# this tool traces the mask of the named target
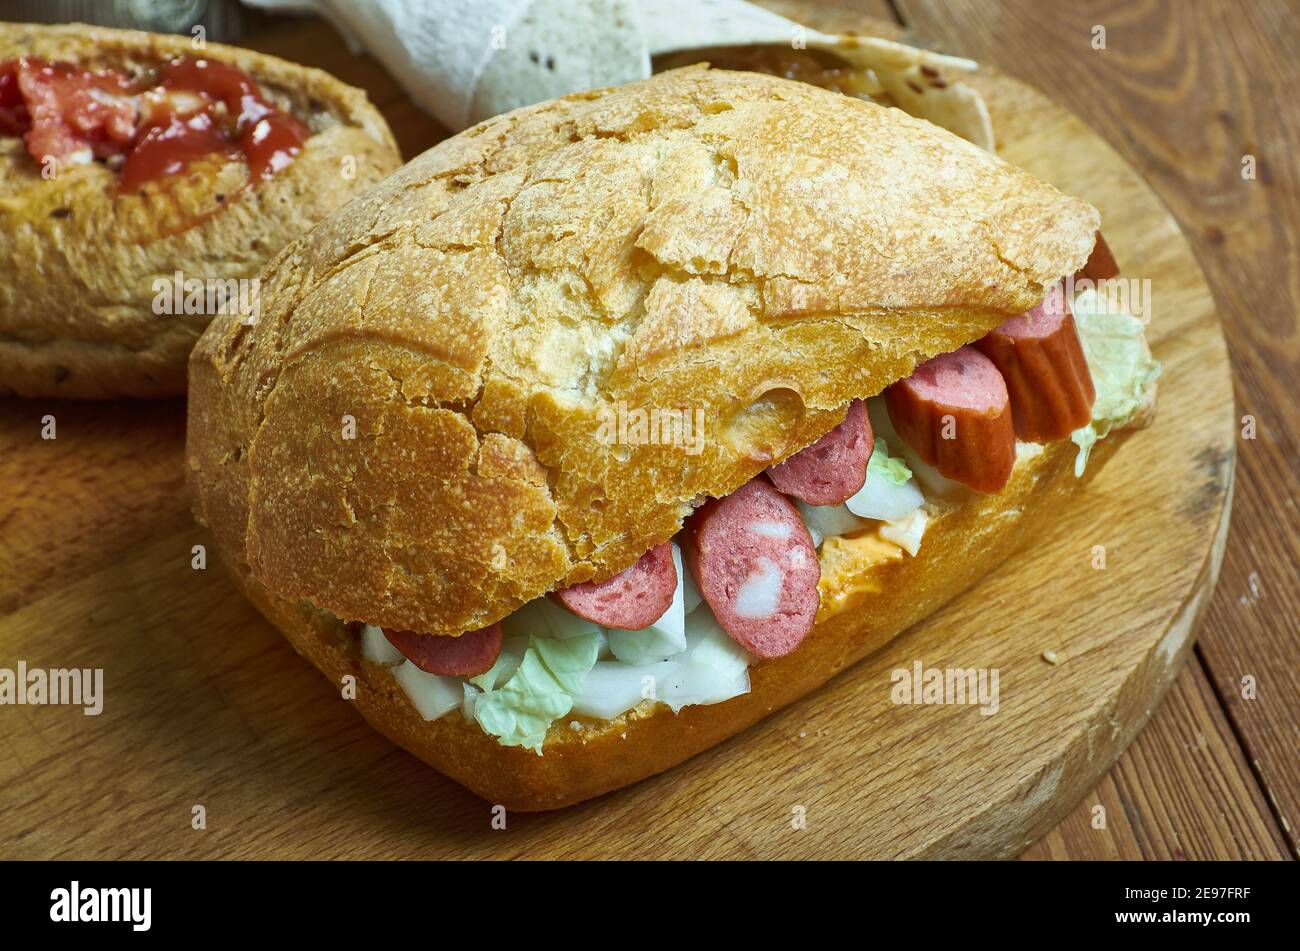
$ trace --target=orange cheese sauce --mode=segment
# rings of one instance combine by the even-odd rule
[[[816,621],[821,622],[842,610],[862,597],[883,591],[883,580],[879,568],[907,557],[906,552],[899,546],[881,537],[877,529],[850,536],[839,536],[827,539],[822,546],[820,555],[821,577],[818,586],[821,602]]]

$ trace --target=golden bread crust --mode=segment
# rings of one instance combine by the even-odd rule
[[[496,117],[434,147],[287,248],[263,273],[262,320],[252,328],[218,317],[192,355],[188,457],[197,513],[226,553],[274,596],[385,626],[446,634],[481,628],[550,589],[618,572],[677,531],[695,503],[725,494],[831,429],[851,399],[874,394],[930,356],[955,349],[1042,300],[1043,287],[1085,263],[1099,222],[1096,210],[948,133],[891,109],[771,76],[695,68],[672,71],[621,88],[577,94]],[[704,411],[704,451],[692,456],[675,445],[603,443],[601,413],[619,408]]]
[[[47,181],[19,138],[0,138],[0,394],[94,398],[184,394],[187,355],[209,321],[209,316],[154,314],[155,279],[171,280],[177,270],[187,279],[251,279],[282,246],[401,164],[390,129],[362,92],[322,72],[242,49],[209,43],[203,53],[248,72],[271,101],[307,122],[313,134],[290,165],[223,204],[218,196],[235,196],[247,175],[245,163],[218,156],[199,161],[169,181],[165,192],[151,185],[140,195],[111,195],[117,174],[100,163],[67,167]],[[85,26],[37,26],[0,23],[0,60],[26,55],[73,62],[88,68],[149,69],[180,55],[195,55],[189,38]]]
[[[376,730],[489,801],[520,811],[555,809],[585,800],[661,772],[734,735],[816,689],[840,671],[878,649],[980,579],[1068,506],[1128,434],[1118,431],[1096,445],[1083,480],[1073,477],[1076,447],[1068,441],[1051,444],[1039,456],[1019,461],[1004,491],[987,496],[961,491],[954,500],[941,501],[916,558],[904,556],[848,578],[828,577],[834,588],[844,583],[861,588],[860,599],[823,618],[794,653],[750,667],[752,691],[721,704],[684,707],[678,715],[666,707],[645,705],[618,718],[573,729],[565,717],[550,728],[541,757],[521,747],[505,747],[456,710],[433,722],[422,720],[388,668],[361,660],[357,634],[332,617],[278,597],[250,576],[243,565],[227,562],[247,596],[328,679],[338,686],[346,674],[357,677],[356,708]]]

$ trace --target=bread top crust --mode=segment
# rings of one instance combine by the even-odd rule
[[[771,76],[690,67],[615,89],[577,94],[493,118],[427,151],[286,249],[263,273],[262,320],[251,329],[230,318],[215,320],[191,358],[189,461],[197,514],[269,590],[352,619],[435,634],[482,628],[550,589],[617,573],[676,532],[695,504],[727,493],[834,427],[851,399],[875,394],[929,356],[955,349],[1041,301],[1044,286],[1084,264],[1100,219],[1096,210],[928,123],[873,104]],[[703,444],[668,443],[631,428],[606,442],[620,408],[630,424],[637,410],[702,412]]]
[[[184,393],[184,358],[207,319],[153,314],[156,278],[171,279],[178,270],[188,279],[251,279],[270,256],[344,202],[400,165],[400,157],[388,125],[363,93],[324,72],[251,51],[212,43],[197,51],[188,37],[78,25],[50,26],[0,23],[0,60],[26,56],[70,62],[87,69],[115,68],[133,74],[158,67],[178,56],[207,56],[233,65],[252,76],[268,100],[306,122],[312,133],[301,153],[275,175],[241,192],[248,175],[246,163],[220,155],[207,156],[135,195],[112,195],[118,174],[100,162],[66,167],[48,180],[19,137],[0,137],[0,336],[31,349],[34,360],[48,343],[75,341],[110,354],[177,353],[173,392]],[[342,173],[347,162],[356,174]]]

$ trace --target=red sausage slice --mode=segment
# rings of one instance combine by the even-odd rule
[[[818,611],[820,568],[814,546],[795,505],[760,475],[729,496],[706,503],[690,518],[686,559],[699,590],[721,626],[732,639],[759,658],[775,658],[791,653],[811,631]]]
[[[997,492],[1007,483],[1015,461],[1015,435],[1007,386],[994,364],[976,348],[967,345],[954,352],[940,355],[918,366],[911,376],[885,389],[885,401],[893,427],[924,461],[935,467],[942,475],[982,492]]]
[[[857,493],[865,484],[867,464],[873,449],[874,438],[865,403],[856,399],[849,406],[844,420],[816,442],[768,470],[769,477],[778,490],[812,505],[838,505]]]
[[[1094,385],[1062,287],[1058,284],[1052,287],[1042,303],[1024,315],[1009,320],[975,344],[992,361],[1003,377],[1010,397],[1016,435],[1025,441],[1043,443],[1062,439],[1089,422],[1095,395]]]
[[[1114,256],[1100,231],[1096,231],[1094,247],[1085,265],[1074,276],[1075,280],[1089,279],[1093,281],[1108,280],[1117,277],[1120,273],[1120,269]]]
[[[615,576],[599,583],[585,582],[554,592],[552,597],[576,615],[605,627],[629,630],[639,630],[654,624],[670,607],[678,582],[676,568],[673,561],[671,543],[666,542],[652,548],[632,566]]]
[[[408,659],[423,671],[434,674],[456,676],[475,676],[489,670],[495,662],[502,648],[503,634],[499,624],[493,624],[486,628],[458,636],[430,635],[404,630],[383,629],[386,638]]]

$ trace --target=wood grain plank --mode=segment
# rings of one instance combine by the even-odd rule
[[[94,572],[145,539],[176,530],[192,521],[184,483],[183,454],[185,411],[184,401],[132,401],[121,403],[80,403],[72,401],[0,399],[0,612],[0,617],[73,579]],[[47,417],[53,421],[53,439],[43,438]]]
[[[1300,340],[1294,302],[1300,295],[1300,132],[1292,107],[1278,108],[1300,85],[1300,9],[1279,0],[1250,3],[1105,2],[1086,6],[1015,0],[974,3],[897,0],[903,21],[927,42],[995,65],[1036,85],[1089,122],[1144,174],[1184,227],[1219,302],[1235,371],[1238,415],[1255,417],[1258,438],[1240,440],[1238,486],[1224,574],[1200,638],[1202,658],[1294,850],[1300,846],[1300,588],[1296,575],[1300,560],[1300,409],[1292,391],[1300,372]],[[1242,179],[1242,160],[1247,154],[1257,157],[1258,178]],[[1258,700],[1242,700],[1242,679],[1249,676],[1258,684]],[[1106,50],[1091,49],[1092,28],[1106,26]]]
[[[1289,845],[1272,816],[1265,798],[1200,664],[1190,661],[1153,717],[1094,792],[1083,799],[1064,821],[1023,854],[1021,859],[1138,860],[1282,859],[1290,857]],[[1096,806],[1104,806],[1104,827],[1096,828]]]

